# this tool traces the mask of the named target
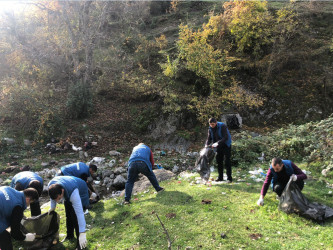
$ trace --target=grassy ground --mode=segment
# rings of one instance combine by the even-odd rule
[[[167,249],[168,244],[165,232],[157,218],[156,213],[160,218],[171,237],[173,249],[329,249],[333,249],[332,220],[321,225],[293,214],[288,215],[278,210],[278,201],[275,194],[270,190],[265,198],[265,206],[257,207],[256,202],[259,197],[262,182],[258,183],[251,179],[247,172],[234,169],[233,175],[235,180],[233,184],[209,185],[195,184],[195,176],[186,177],[162,182],[161,186],[165,187],[167,191],[157,194],[151,188],[148,192],[134,195],[131,205],[121,205],[122,198],[101,201],[96,204],[86,217],[88,232],[87,230],[88,249]],[[332,195],[324,182],[320,182],[311,177],[306,183],[303,193],[312,201],[316,201],[333,207]],[[66,234],[64,206],[58,204],[57,211],[61,216],[61,234]],[[66,242],[62,244],[58,244],[52,249],[75,249],[75,242]],[[212,204],[202,204],[203,200],[210,200]],[[16,246],[20,245],[16,242]]]

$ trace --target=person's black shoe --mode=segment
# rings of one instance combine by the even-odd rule
[[[73,241],[74,240],[74,236],[66,236],[61,242],[69,241]]]
[[[218,178],[214,181],[216,182],[220,182],[224,180],[222,178]]]
[[[125,200],[123,203],[123,205],[130,205],[132,203],[129,201]]]

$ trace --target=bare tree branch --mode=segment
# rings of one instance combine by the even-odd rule
[[[159,221],[167,237],[168,245],[168,249],[172,250],[171,249],[171,247],[174,240],[172,242],[171,240],[167,230],[162,222],[159,217],[157,213],[155,213],[155,214]]]

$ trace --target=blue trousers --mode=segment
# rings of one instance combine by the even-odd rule
[[[160,191],[162,188],[160,187],[156,177],[152,170],[150,170],[148,166],[142,161],[136,161],[131,163],[128,169],[128,178],[125,187],[125,200],[128,201],[131,199],[131,196],[134,184],[139,174],[140,173],[146,176],[149,180],[156,191]]]

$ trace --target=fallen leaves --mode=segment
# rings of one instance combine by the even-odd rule
[[[257,240],[261,238],[262,236],[262,234],[258,233],[252,233],[254,234],[250,234],[249,237],[253,240]]]
[[[176,214],[174,213],[169,213],[165,215],[167,216],[166,217],[170,219],[173,218],[177,217],[176,216]]]

